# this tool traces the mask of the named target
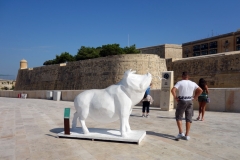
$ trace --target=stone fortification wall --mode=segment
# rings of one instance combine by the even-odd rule
[[[165,58],[182,58],[182,47],[181,45],[171,44],[165,44]]]
[[[167,70],[166,65],[165,59],[161,59],[159,56],[151,54],[129,54],[125,55],[118,55],[86,60],[71,62],[66,63],[68,64],[52,65],[33,68],[21,69],[18,72],[16,83],[15,90],[75,90],[96,89],[100,89],[105,88],[120,81],[123,77],[124,71],[129,69],[136,70],[138,74],[146,74],[148,70],[153,76],[153,89],[157,89],[160,88],[161,84],[160,80],[156,76],[161,77],[161,72]]]
[[[141,53],[148,54],[154,54],[158,55],[162,58],[182,58],[182,47],[181,45],[173,44],[163,44],[165,45],[150,46],[152,47],[138,48],[138,49]]]
[[[235,51],[233,52],[229,52],[212,55],[187,58],[179,59],[167,59],[166,62],[168,70],[173,70],[174,72],[174,81],[175,83],[179,80],[181,79],[181,75],[183,71],[188,71],[190,74],[190,79],[198,83],[199,79],[201,78],[205,78],[208,82],[208,86],[211,88],[231,88],[240,87],[240,51]]]

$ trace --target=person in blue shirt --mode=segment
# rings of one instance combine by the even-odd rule
[[[144,117],[148,118],[149,114],[149,110],[151,98],[150,93],[150,87],[152,86],[152,82],[145,92],[142,102],[143,102],[142,107],[142,117]],[[146,115],[145,113],[146,110]]]

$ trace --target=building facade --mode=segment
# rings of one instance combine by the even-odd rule
[[[164,59],[171,58],[182,58],[182,47],[181,45],[173,44],[162,44],[164,45],[151,46],[149,47],[139,48],[137,49],[141,52],[139,53],[148,54],[155,54],[159,56],[161,57],[159,58],[166,58]]]
[[[220,35],[204,39],[194,41],[182,44],[182,56],[183,58],[190,57],[206,55],[221,53],[232,51],[239,51],[240,49],[240,30],[238,30],[238,31]]]
[[[15,85],[16,81],[14,80],[12,80],[0,79],[0,90],[9,90],[15,87]]]

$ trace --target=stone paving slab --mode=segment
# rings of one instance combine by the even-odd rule
[[[132,130],[145,130],[147,134],[139,145],[128,143],[98,141],[58,138],[56,138],[58,133],[63,131],[63,122],[64,108],[71,108],[71,120],[75,110],[72,102],[37,99],[29,99],[7,98],[0,97],[0,160],[23,160],[36,160],[40,159],[45,160],[97,160],[128,160],[175,159],[192,159],[196,160],[201,159],[213,159],[220,160],[239,159],[240,155],[240,124],[240,113],[214,112],[206,112],[205,121],[193,121],[190,134],[192,140],[188,141],[183,140],[175,141],[175,137],[178,131],[174,117],[175,111],[167,112],[155,108],[151,108],[149,118],[141,117],[141,107],[134,107],[129,120]],[[86,124],[89,128],[98,128],[119,129],[119,121],[107,124],[101,124],[90,119],[87,119]],[[195,111],[194,119],[196,119],[197,111]],[[79,123],[77,126],[81,127]]]
[[[78,127],[74,129],[70,129],[70,134],[65,134],[64,130],[56,135],[60,138],[68,138],[85,139],[96,140],[109,141],[113,141],[124,142],[135,143],[140,144],[140,143],[145,136],[146,135],[146,131],[144,131],[132,130],[130,133],[129,132],[127,137],[122,137],[121,134],[120,130],[105,129],[99,128],[88,128],[88,129],[90,133],[88,134],[83,134],[82,127]]]

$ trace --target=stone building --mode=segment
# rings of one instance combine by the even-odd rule
[[[199,40],[189,42],[185,43],[182,44],[182,51],[183,55],[182,56],[183,58],[190,57],[205,55],[221,53],[225,52],[236,51],[240,50],[240,30],[235,31],[237,32],[231,32],[229,33],[216,36]]]
[[[12,89],[15,85],[16,81],[14,80],[12,80],[0,79],[0,90],[7,90],[5,89],[9,90]]]
[[[80,61],[70,62],[66,64],[60,64],[38,67],[33,68],[19,69],[17,79],[15,90],[74,90],[97,89],[105,88],[120,81],[123,76],[125,70],[131,69],[136,70],[138,74],[145,74],[148,70],[153,76],[153,89],[159,89],[161,85],[161,81],[157,78],[161,76],[161,72],[166,71],[174,71],[174,83],[181,79],[181,73],[184,71],[188,71],[192,80],[196,82],[201,78],[205,78],[208,82],[208,86],[211,88],[236,88],[240,87],[240,51],[233,51],[231,52],[219,53],[217,54],[201,56],[185,58],[166,58],[168,59],[161,58],[157,55],[153,54],[136,54],[118,55]]]
[[[173,44],[162,44],[164,45],[150,46],[151,47],[138,48],[139,51],[140,49],[140,53],[147,54],[155,54],[159,56],[161,57],[159,58],[182,58],[182,47],[181,45]]]
[[[166,62],[167,68],[174,71],[174,82],[176,82],[181,79],[181,75],[183,71],[188,71],[190,74],[190,79],[196,82],[197,83],[200,78],[205,78],[208,82],[208,86],[211,88],[240,88],[240,51],[231,51],[233,52],[217,53],[219,54],[201,56],[193,57],[178,59],[167,59]]]

